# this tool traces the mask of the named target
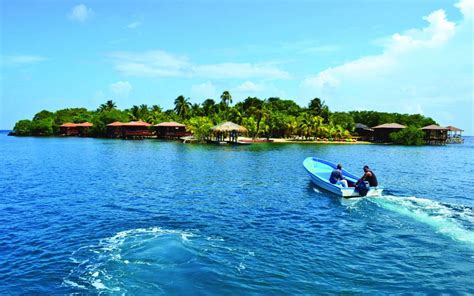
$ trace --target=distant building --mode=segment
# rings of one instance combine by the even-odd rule
[[[465,131],[461,129],[453,126],[447,126],[447,143],[450,144],[459,144],[464,143],[464,138],[462,138],[462,132]]]
[[[59,126],[60,130],[60,134],[64,136],[87,136],[90,128],[93,127],[93,124],[88,122],[83,122],[85,123],[65,123]]]
[[[448,136],[447,134],[448,130],[447,128],[438,126],[433,124],[434,125],[429,125],[421,128],[425,134],[424,139],[425,143],[428,144],[435,145],[446,144],[446,143]]]
[[[374,131],[374,141],[383,143],[387,143],[391,142],[390,138],[390,134],[394,132],[397,132],[405,128],[406,126],[396,123],[387,123],[385,124],[379,125],[372,128]]]
[[[153,131],[149,128],[153,125],[142,121],[132,121],[127,123],[119,122],[114,122],[107,125],[107,137],[112,138],[134,139],[138,139],[149,138],[153,136]]]
[[[156,131],[156,135],[158,138],[167,139],[180,138],[182,137],[191,135],[192,134],[186,131],[186,126],[183,124],[175,122],[163,122],[153,126],[154,130]]]
[[[369,141],[373,140],[374,136],[374,130],[366,125],[365,125],[361,123],[356,123],[355,126],[355,132],[359,138],[359,140],[365,141]]]

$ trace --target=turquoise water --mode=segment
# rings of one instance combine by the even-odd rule
[[[465,144],[440,147],[409,147],[374,145],[301,145],[267,144],[237,147],[200,146],[152,140],[140,141],[63,138],[16,138],[0,135],[0,294],[60,294],[71,293],[138,294],[309,294],[342,293],[474,293],[474,200],[471,189],[474,184],[474,140],[468,137]],[[309,155],[343,163],[348,170],[360,175],[363,164],[370,164],[386,191],[384,197],[372,199],[344,200],[319,190],[311,184],[301,162]]]

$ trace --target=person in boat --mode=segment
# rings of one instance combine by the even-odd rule
[[[336,168],[332,172],[329,179],[330,183],[338,185],[340,185],[343,187],[348,187],[347,179],[346,181],[344,177],[343,178],[342,169],[342,165],[340,164],[338,164]]]
[[[365,165],[363,168],[364,172],[364,175],[358,180],[356,184],[358,184],[362,181],[366,181],[368,182],[370,187],[374,187],[378,186],[378,181],[376,176],[373,172],[369,167],[370,166]]]

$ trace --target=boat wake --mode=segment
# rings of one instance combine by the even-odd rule
[[[381,197],[366,199],[372,202],[383,208],[399,214],[403,215],[430,226],[438,233],[448,236],[457,241],[474,245],[474,212],[472,208],[468,207],[450,205],[427,199],[414,197],[381,196]]]
[[[245,268],[244,262],[248,254],[244,254],[238,250],[226,246],[225,240],[220,237],[204,237],[198,234],[188,231],[168,230],[156,227],[134,229],[120,232],[111,237],[103,239],[96,245],[87,246],[80,249],[71,256],[71,261],[77,265],[63,281],[63,285],[75,290],[93,290],[99,292],[125,294],[152,294],[158,291],[164,294],[171,292],[184,295],[191,284],[215,279],[225,272],[220,269],[232,270],[238,272]]]

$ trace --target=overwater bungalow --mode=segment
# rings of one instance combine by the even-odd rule
[[[213,127],[212,126],[213,138],[211,138],[211,142],[221,144],[229,143],[232,144],[249,144],[247,143],[242,143],[238,141],[238,136],[242,134],[249,132],[245,127],[239,125],[232,122],[225,122]]]
[[[390,138],[390,134],[394,132],[397,132],[405,128],[406,126],[396,123],[387,123],[385,124],[379,125],[371,128],[374,130],[374,141],[376,142],[387,143],[391,142]]]
[[[364,141],[369,141],[373,140],[374,136],[374,130],[366,125],[365,125],[361,123],[356,123],[355,126],[355,132],[358,136],[358,139]]]
[[[141,139],[153,137],[153,131],[149,128],[153,125],[142,121],[132,121],[127,123],[119,122],[114,122],[107,125],[107,137],[112,138],[135,139]]]
[[[447,138],[447,133],[448,129],[447,128],[436,125],[432,124],[434,125],[429,125],[421,128],[425,134],[424,139],[424,140],[426,144],[435,145],[439,145],[446,144]]]
[[[464,143],[464,138],[462,138],[462,132],[465,131],[461,129],[453,126],[447,126],[447,143],[450,144],[457,144]]]
[[[63,136],[87,136],[88,133],[90,128],[93,127],[93,124],[88,122],[80,123],[72,123],[68,122],[63,124],[59,126],[60,130],[60,134]]]
[[[186,131],[186,126],[183,124],[175,122],[162,122],[160,123],[153,126],[153,127],[156,132],[156,134],[158,138],[167,139],[175,139],[191,135],[192,134]]]

